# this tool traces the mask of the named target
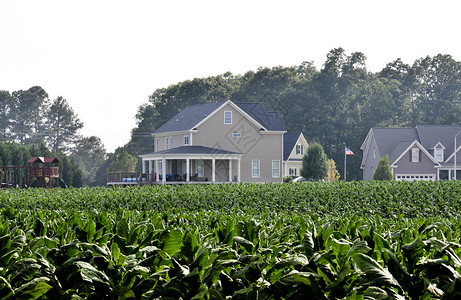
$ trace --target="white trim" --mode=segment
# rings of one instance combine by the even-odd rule
[[[169,136],[173,135],[186,134],[192,131],[190,130],[183,130],[179,131],[171,131],[159,133],[152,133],[152,136],[159,137]]]
[[[445,163],[448,163],[450,159],[452,159],[455,153],[452,153],[445,161]],[[456,150],[456,153],[458,153],[461,147],[460,145]]]
[[[259,133],[261,134],[268,135],[283,134],[287,132],[288,131],[261,131],[260,129]]]
[[[438,142],[433,148],[429,148],[431,149],[440,148],[445,149],[445,148],[441,142]],[[437,146],[441,145],[440,146],[440,147]]]

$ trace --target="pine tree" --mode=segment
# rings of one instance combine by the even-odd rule
[[[392,172],[391,172],[389,164],[389,158],[387,154],[385,156],[380,159],[374,173],[373,178],[375,180],[392,180],[393,178]]]

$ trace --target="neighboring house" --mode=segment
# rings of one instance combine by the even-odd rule
[[[194,182],[198,181],[221,182],[282,182],[285,168],[284,162],[289,163],[299,157],[291,153],[295,150],[298,140],[291,149],[285,147],[284,140],[286,129],[282,115],[278,112],[268,112],[262,103],[237,103],[227,100],[189,106],[181,111],[155,131],[152,135],[154,139],[154,152],[141,155],[143,172],[155,181],[164,183],[171,182]],[[298,133],[298,139],[305,149],[307,145],[303,136]],[[284,151],[289,151],[290,155],[285,160]]]
[[[307,150],[308,144],[304,137],[302,133],[285,133],[283,137],[284,139],[284,154],[283,152],[284,160],[283,158],[284,166],[284,176],[301,176],[300,174],[302,165],[302,161],[303,157]]]
[[[361,168],[363,171],[363,180],[372,180],[374,172],[380,158],[388,154],[389,158],[390,167],[395,180],[441,180],[446,179],[451,180],[454,176],[455,164],[454,157],[455,137],[461,130],[461,126],[439,126],[419,125],[414,128],[371,128],[361,147],[363,151],[363,157]],[[461,140],[457,140],[456,173],[456,178],[461,179],[461,167],[457,165],[461,158],[458,151],[461,145]]]

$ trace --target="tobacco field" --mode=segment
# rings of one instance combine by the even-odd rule
[[[50,189],[0,189],[0,299],[461,299],[461,182],[435,182],[361,182],[266,184],[243,184],[106,188]]]

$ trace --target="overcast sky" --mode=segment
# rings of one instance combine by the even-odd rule
[[[262,66],[266,67],[299,65],[304,61],[311,61],[320,69],[331,49],[342,46],[348,54],[359,51],[367,55],[367,68],[374,72],[381,70],[387,63],[399,58],[410,65],[416,59],[429,55],[450,54],[457,60],[461,60],[461,1],[393,1],[354,0],[310,1],[171,1],[138,0],[134,1],[96,0],[90,1],[0,0],[0,90],[15,91],[38,85],[45,89],[52,99],[62,95],[84,123],[83,136],[100,136],[108,152],[128,142],[131,129],[135,127],[135,115],[139,106],[148,101],[148,96],[157,89],[190,79],[217,75],[229,71],[235,74],[242,74]]]

